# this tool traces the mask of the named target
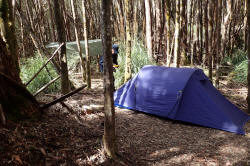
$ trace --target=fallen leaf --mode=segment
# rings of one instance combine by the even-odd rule
[[[44,148],[40,148],[41,153],[46,156],[46,152]]]
[[[92,114],[94,112],[91,110],[86,110],[87,115],[88,114]]]
[[[19,155],[12,155],[12,160],[16,160],[18,163],[23,164],[23,163]]]

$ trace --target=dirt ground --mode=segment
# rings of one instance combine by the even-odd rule
[[[103,110],[102,79],[92,79],[93,90],[84,90],[62,102],[55,105],[46,110],[39,120],[21,122],[17,125],[9,124],[7,128],[0,128],[0,165],[37,165],[50,166],[58,165],[62,166],[87,165],[96,165],[117,166],[121,165],[144,166],[204,166],[250,166],[250,120],[245,126],[246,136],[239,135],[219,130],[172,121],[124,109],[116,108],[116,124],[117,146],[118,155],[124,162],[114,161],[106,157],[103,152],[102,142],[103,128],[103,121],[104,117]],[[236,84],[227,84],[221,81],[221,92],[240,108],[245,110],[247,105],[245,100],[247,92],[246,87]],[[43,102],[47,102],[52,100],[57,97],[57,93],[53,95],[44,95],[38,99]]]

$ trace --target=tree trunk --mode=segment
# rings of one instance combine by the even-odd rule
[[[217,23],[216,30],[216,40],[217,38],[216,43],[217,44],[216,51],[216,55],[215,59],[216,63],[216,79],[215,84],[216,88],[219,88],[219,66],[220,58],[221,52],[220,54],[221,44],[221,12],[222,0],[217,0],[216,13],[216,25]]]
[[[199,31],[200,33],[200,42],[199,46],[200,48],[199,52],[200,56],[199,54],[200,59],[199,59],[201,63],[203,60],[203,2],[202,0],[198,0],[199,2],[199,9],[197,10],[200,10],[199,23],[200,27],[199,25],[200,29]]]
[[[170,47],[171,49],[170,45],[171,47],[170,43],[171,39],[169,38],[171,38],[170,23],[170,1],[168,0],[166,0],[166,17],[167,31],[166,29],[167,33],[166,31],[167,35],[166,37],[167,39],[167,46],[166,53],[167,57],[166,64],[168,66],[170,66],[171,62],[171,56]]]
[[[162,20],[161,15],[162,10],[161,5],[162,7],[161,0],[157,0],[155,3],[155,8],[156,12],[155,10],[156,24],[155,22],[156,26],[155,33],[156,31],[155,37],[156,41],[155,39],[155,48],[156,46],[155,53],[156,51],[158,55],[157,56],[157,60],[159,55],[160,54],[162,42],[161,41],[161,35],[162,37],[161,30],[162,25],[161,27]]]
[[[125,0],[125,8],[126,24],[126,58],[125,73],[125,77],[124,82],[126,83],[130,78],[131,80],[132,75],[131,66],[131,26],[130,22],[132,21],[131,16],[132,16],[131,13],[131,1],[129,0]]]
[[[205,59],[207,60],[209,57],[209,40],[208,25],[208,5],[209,1],[207,0],[206,3],[204,15],[205,17],[205,49],[206,55]]]
[[[248,59],[250,59],[250,0],[247,0],[247,17],[248,33]],[[250,113],[250,61],[248,61],[248,78],[247,76],[248,82],[248,96],[247,94],[248,98],[247,96],[248,108],[248,113]]]
[[[227,14],[224,19],[222,26],[222,44],[223,42],[222,47],[222,55],[223,55],[222,57],[226,56],[225,55],[227,42],[228,42],[226,38],[227,34],[228,34],[227,29],[229,29],[230,23],[230,19],[232,14],[231,12],[232,0],[228,0],[226,1],[227,5]]]
[[[26,89],[22,84],[19,76],[15,67],[15,63],[13,59],[12,60],[12,55],[8,52],[6,44],[3,41],[1,37],[0,40],[0,87],[1,85],[0,92],[0,104],[2,108],[7,120],[14,120],[12,121],[20,120],[33,117],[39,115],[40,111],[39,110],[39,105],[37,101],[35,99]]]
[[[153,60],[152,39],[152,30],[151,26],[152,28],[151,21],[150,6],[150,2],[149,0],[145,0],[145,5],[146,21],[146,34],[147,50],[148,56],[150,60]]]
[[[2,16],[0,15],[2,18],[4,25],[5,32],[4,36],[6,40],[9,50],[15,64],[14,68],[15,67],[16,69],[19,76],[20,71],[18,61],[18,47],[16,38],[15,33],[15,26],[14,21],[15,23],[14,16],[14,12],[13,14],[14,7],[12,6],[12,2],[9,0],[1,0],[0,3],[2,9],[0,9],[2,13]]]
[[[213,69],[212,62],[212,51],[213,53],[212,44],[213,37],[212,24],[213,17],[212,10],[212,3],[210,0],[208,3],[208,31],[209,35],[208,46],[209,48],[208,53],[209,51],[208,58],[209,73],[209,77],[212,82],[212,67]]]
[[[133,17],[134,15],[133,20],[133,38],[136,39],[139,37],[138,34],[138,27],[139,23],[137,19],[138,17],[137,18],[138,10],[138,4],[139,2],[138,1],[134,1],[135,4],[134,9],[133,15],[134,13]]]
[[[190,63],[192,67],[194,65],[193,60],[194,60],[193,49],[193,35],[194,37],[193,32],[193,28],[194,30],[192,23],[193,25],[193,19],[194,21],[193,14],[194,16],[193,10],[194,4],[194,0],[191,0],[189,11],[189,25],[188,23],[190,31],[189,36],[189,47],[190,59]]]
[[[58,38],[59,42],[59,45],[63,43],[65,44],[61,47],[61,48],[59,52],[60,63],[61,69],[61,90],[62,94],[66,94],[70,91],[70,87],[68,75],[67,59],[66,54],[66,38],[65,27],[63,22],[62,9],[60,4],[57,0],[53,0],[54,4],[54,10],[55,20],[57,31]]]
[[[174,67],[179,67],[180,57],[179,53],[180,53],[179,41],[180,27],[180,0],[177,0],[176,3],[176,10],[175,25],[175,40],[174,55]]]
[[[125,29],[124,24],[125,26],[124,21],[125,23],[123,13],[121,6],[122,6],[122,1],[120,1],[120,4],[118,0],[116,2],[115,0],[117,9],[119,16],[121,29],[120,27],[120,33],[121,31],[120,37],[121,39],[125,39]]]
[[[78,31],[76,23],[77,22],[76,19],[76,14],[75,9],[74,0],[70,0],[71,4],[72,12],[73,16],[74,26],[76,41],[79,54],[81,66],[82,78],[84,83],[86,80],[85,66],[85,62],[83,58],[83,55],[81,45],[80,43]]]
[[[88,32],[86,12],[86,0],[82,0],[82,9],[83,21],[84,31],[85,47],[86,63],[86,76],[87,88],[90,89],[91,87],[91,77],[90,62],[89,48],[88,43]]]
[[[247,7],[247,2],[248,0],[243,1],[245,2],[245,7],[244,11],[246,15],[244,18],[244,44],[245,42],[244,47],[244,51],[247,51],[248,47],[248,32],[247,17],[248,12]]]
[[[49,14],[49,19],[50,17],[49,21],[50,19],[51,29],[51,37],[52,41],[56,41],[56,35],[54,29],[56,28],[54,27],[53,14],[51,5],[51,1],[49,0],[48,0]]]
[[[113,90],[114,88],[112,59],[111,54],[112,43],[111,28],[110,26],[111,22],[110,17],[111,13],[110,10],[112,2],[111,0],[102,0],[101,3],[101,10],[102,12],[101,17],[102,37],[103,45],[104,67],[104,109],[105,117],[104,134],[103,138],[104,148],[105,152],[111,157],[114,158],[116,157],[115,152],[116,152],[115,135],[115,114],[114,109]]]
[[[180,8],[181,10],[181,59],[180,61],[181,65],[185,65],[186,64],[187,50],[187,26],[186,7],[187,3],[186,0],[182,0],[182,4]]]

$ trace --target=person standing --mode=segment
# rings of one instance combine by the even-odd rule
[[[118,66],[118,60],[119,46],[117,44],[113,44],[115,45],[112,45],[112,59],[114,68],[117,68]],[[101,56],[100,59],[99,63],[100,65],[100,70],[102,73],[104,68],[103,67],[104,63],[103,60],[103,56]]]

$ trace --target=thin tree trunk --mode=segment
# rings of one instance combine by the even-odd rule
[[[216,51],[216,55],[215,59],[216,63],[216,79],[215,84],[216,88],[219,88],[219,66],[220,58],[221,52],[220,54],[221,44],[221,12],[222,0],[217,0],[216,13],[216,25],[217,23],[216,30],[216,40],[217,38],[216,42],[217,44]]]
[[[147,50],[148,56],[150,60],[153,60],[153,52],[152,48],[153,50],[152,43],[152,30],[151,26],[152,28],[151,21],[150,6],[150,2],[149,0],[145,0],[145,5],[146,21],[146,34]]]
[[[230,21],[231,23],[230,19],[232,14],[231,12],[231,8],[232,4],[231,0],[228,0],[226,1],[227,5],[227,15],[225,16],[224,21],[222,25],[222,44],[223,42],[222,47],[222,52],[223,56],[221,57],[225,57],[226,49],[227,42],[228,42],[226,37],[228,33],[229,30],[228,30],[230,26]]]
[[[126,24],[126,59],[125,72],[125,76],[124,80],[125,84],[130,78],[131,80],[132,75],[131,66],[131,26],[130,22],[132,21],[131,16],[132,16],[131,13],[131,1],[129,0],[125,0],[125,8]]]
[[[60,44],[64,43],[64,44],[61,48],[59,52],[60,61],[61,71],[61,90],[62,94],[66,94],[70,91],[70,87],[68,75],[67,59],[66,54],[66,38],[65,27],[63,22],[62,9],[59,2],[57,0],[53,0],[54,4],[54,10],[55,20],[57,31],[57,32],[59,43]]]
[[[181,59],[180,61],[181,65],[185,65],[186,61],[187,53],[187,26],[186,11],[186,4],[187,4],[186,0],[182,0],[182,4],[180,10],[181,8]]]
[[[200,52],[199,50],[200,54],[200,62],[202,62],[203,58],[203,2],[202,0],[198,0],[199,2],[199,9],[197,10],[200,10],[199,24],[200,26],[199,25],[200,29],[199,31],[200,33],[200,45],[199,43],[200,47]]]
[[[156,27],[155,31],[156,33],[155,37],[156,39],[155,44],[156,50],[154,51],[158,53],[159,56],[160,52],[160,49],[162,44],[161,39],[162,34],[161,33],[161,26],[162,28],[161,23],[162,22],[161,19],[162,21],[161,14],[162,10],[161,5],[162,7],[161,0],[157,0],[155,3],[155,8],[156,6],[155,10],[156,10],[155,14],[156,20]],[[157,58],[158,60],[158,55]]]
[[[120,26],[121,26],[120,30],[121,34],[120,35],[121,39],[125,39],[125,29],[124,24],[125,26],[124,21],[125,23],[123,13],[121,8],[122,4],[121,5],[122,2],[118,0],[114,1],[116,2],[116,5],[118,13],[120,17],[119,16],[120,22]]]
[[[176,3],[176,11],[175,26],[175,41],[174,56],[174,67],[179,67],[179,64],[180,60],[179,62],[180,57],[179,53],[180,53],[179,41],[180,27],[180,0],[177,0]]]
[[[208,59],[209,73],[209,77],[212,82],[212,70],[213,66],[212,65],[212,50],[213,52],[212,45],[213,36],[212,23],[212,17],[213,19],[212,15],[213,17],[212,10],[212,3],[210,0],[208,3],[208,30],[209,36],[208,45],[209,49],[208,53],[209,51]]]
[[[250,59],[250,0],[247,0],[247,17],[248,33],[248,59]],[[248,78],[247,76],[248,84],[248,92],[247,97],[248,109],[248,113],[250,113],[250,61],[248,61]]]
[[[102,0],[101,3],[101,12],[102,10],[101,19],[101,25],[103,46],[104,66],[104,109],[105,117],[104,134],[103,138],[104,148],[105,152],[112,158],[116,158],[116,153],[115,155],[116,150],[115,135],[115,114],[114,109],[113,90],[114,88],[112,58],[111,56],[112,40],[110,25],[111,23],[110,17],[111,13],[110,9],[112,5],[112,1],[110,0]]]
[[[134,10],[133,25],[133,38],[136,39],[137,39],[138,35],[138,24],[139,24],[137,19],[138,17],[137,18],[138,10],[138,3],[139,3],[137,0],[133,2],[135,3]]]
[[[171,47],[170,43],[171,39],[169,38],[171,38],[170,23],[170,1],[168,0],[166,0],[166,19],[167,31],[166,29],[167,33],[166,31],[167,35],[166,37],[167,39],[167,48],[166,50],[167,58],[166,62],[167,66],[170,66],[171,62],[171,53],[170,51]]]
[[[193,44],[194,37],[193,30],[194,32],[193,23],[193,19],[194,21],[193,15],[194,15],[193,11],[194,5],[194,0],[191,0],[190,8],[189,13],[190,13],[189,16],[189,27],[190,31],[189,38],[189,44],[190,52],[189,50],[190,54],[190,63],[192,67],[194,64],[193,60],[194,62],[193,47],[194,42]]]
[[[244,9],[246,17],[245,15],[244,20],[244,28],[245,26],[244,31],[244,44],[245,42],[244,46],[244,50],[247,51],[248,47],[248,32],[247,17],[248,12],[247,9],[247,2],[248,0],[243,1],[245,2],[245,8]]]
[[[70,0],[71,4],[72,12],[73,16],[74,26],[76,41],[79,54],[81,66],[82,78],[84,83],[86,80],[85,65],[85,63],[83,57],[82,50],[79,38],[78,31],[76,23],[76,14],[75,9],[74,0]]]
[[[206,3],[204,15],[205,17],[205,47],[206,55],[205,59],[207,60],[209,57],[209,40],[208,25],[208,6],[209,0],[207,0]]]
[[[162,17],[161,21],[160,34],[159,43],[160,41],[159,48],[159,55],[160,53],[163,57],[164,59],[166,56],[166,55],[163,49],[166,44],[163,43],[164,37],[166,37],[162,34],[164,34],[165,26],[166,19],[165,16],[165,11],[166,13],[165,8],[165,0],[161,0],[162,2],[161,1],[161,6],[162,10],[161,11],[161,19]]]
[[[86,0],[82,0],[82,10],[83,20],[84,32],[85,46],[86,62],[86,74],[87,88],[90,89],[91,87],[91,77],[90,62],[89,48],[88,43],[88,32],[86,12]]]
[[[48,1],[49,11],[49,15],[50,19],[48,20],[50,20],[51,30],[51,37],[52,41],[56,41],[56,35],[54,30],[55,30],[53,18],[53,14],[51,5],[51,1],[49,0]]]

